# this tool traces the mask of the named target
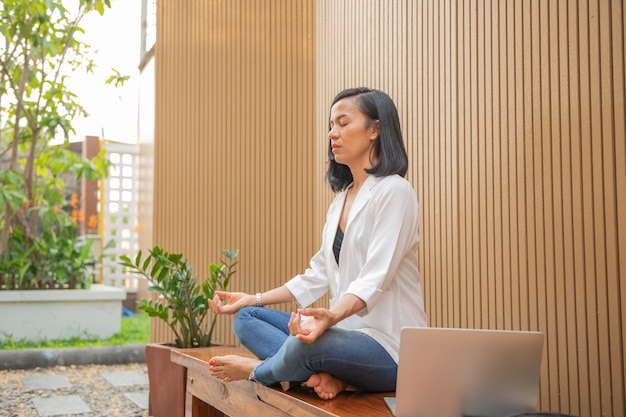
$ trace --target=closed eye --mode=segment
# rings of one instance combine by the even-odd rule
[[[349,121],[346,116],[347,115],[340,115],[335,119],[337,124],[341,127],[342,127],[346,126],[349,122]],[[330,121],[329,125],[331,130],[334,127],[335,123],[336,122]]]

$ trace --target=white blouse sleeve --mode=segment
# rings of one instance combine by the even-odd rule
[[[326,293],[329,287],[329,282],[326,271],[324,251],[322,247],[312,258],[310,262],[310,267],[302,274],[297,275],[287,282],[285,285],[294,297],[300,306],[305,307],[310,305]]]
[[[410,184],[405,181],[392,181],[387,184],[383,182],[379,183],[369,204],[369,217],[368,221],[372,221],[370,234],[367,243],[365,262],[360,270],[356,279],[351,282],[346,292],[353,294],[365,301],[368,307],[359,314],[364,315],[375,306],[382,293],[386,291],[397,272],[399,265],[409,251],[415,251],[419,241],[418,230],[418,207],[416,195]]]

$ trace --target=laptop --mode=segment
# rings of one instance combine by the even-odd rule
[[[441,328],[402,328],[401,335],[396,398],[385,397],[385,401],[395,417],[501,417],[521,412],[534,411],[537,406],[544,335],[540,332]]]

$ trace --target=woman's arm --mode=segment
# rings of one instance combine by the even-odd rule
[[[291,292],[284,285],[268,291],[261,294],[260,300],[262,305],[270,305],[275,304],[286,303],[295,301],[295,299]],[[254,305],[257,304],[255,295]]]
[[[345,294],[334,306],[330,308],[330,320],[328,328],[336,324],[342,320],[360,311],[366,307],[366,303],[358,297],[352,294]]]
[[[212,311],[216,314],[231,314],[235,313],[242,308],[248,306],[257,306],[257,299],[256,295],[239,292],[232,292],[216,291],[213,299],[209,301],[209,305]],[[268,291],[261,294],[260,299],[262,305],[276,304],[290,302],[294,301],[294,297],[291,293],[285,286],[282,286]]]

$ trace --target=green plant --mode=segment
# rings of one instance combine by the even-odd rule
[[[82,273],[89,260],[88,250],[89,242],[82,241],[78,233],[78,221],[71,222],[72,211],[69,207],[66,181],[70,178],[94,180],[105,177],[108,172],[108,165],[103,152],[91,160],[85,160],[67,148],[74,118],[88,114],[67,86],[68,75],[80,70],[91,71],[95,65],[89,54],[90,46],[79,39],[83,31],[79,23],[86,14],[96,12],[102,15],[110,5],[110,0],[78,0],[72,2],[72,7],[66,8],[63,0],[4,0],[0,5],[0,118],[0,261],[0,289],[81,288],[88,284],[82,277],[68,276]],[[128,79],[117,72],[105,83],[119,85]],[[50,145],[53,139],[62,139],[63,143],[55,146]]]
[[[209,276],[202,283],[198,283],[198,278],[188,261],[183,258],[182,254],[173,254],[164,251],[156,245],[143,260],[141,250],[133,261],[128,256],[121,256],[120,264],[127,268],[129,272],[138,274],[148,280],[150,291],[159,295],[156,300],[141,299],[138,308],[152,317],[160,318],[172,329],[175,335],[175,345],[180,348],[206,347],[211,345],[212,336],[216,321],[216,316],[213,317],[207,331],[204,326],[204,321],[209,311],[208,300],[213,298],[216,290],[225,290],[228,286],[237,264],[238,250],[233,251],[225,250],[221,253],[227,258],[218,264],[211,264],[209,268]]]
[[[0,290],[49,289],[83,289],[91,285],[90,266],[101,259],[95,259],[91,248],[94,240],[78,234],[78,218],[80,211],[75,203],[77,197],[73,194],[72,203],[64,209],[53,209],[39,208],[39,218],[42,228],[36,233],[30,233],[19,227],[11,231],[5,250],[0,253]],[[28,217],[29,208],[21,207],[19,211]],[[112,242],[108,242],[105,249],[110,247]]]

